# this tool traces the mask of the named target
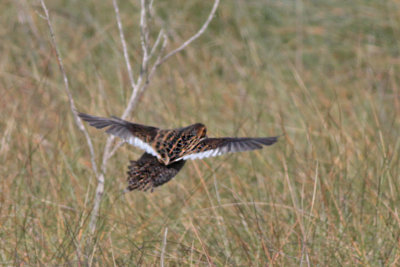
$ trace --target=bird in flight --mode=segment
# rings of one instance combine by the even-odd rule
[[[106,128],[106,133],[116,136],[122,139],[126,142],[145,151],[139,160],[130,162],[128,173],[128,184],[127,191],[131,191],[136,189],[146,191],[161,185],[172,179],[181,169],[187,160],[191,160],[217,156],[228,153],[247,151],[260,149],[264,146],[268,146],[276,143],[279,137],[258,137],[254,138],[244,137],[236,138],[232,137],[212,138],[207,137],[207,130],[204,124],[198,123],[183,128],[169,129],[160,129],[156,127],[148,126],[130,122],[121,119],[114,116],[107,118],[94,116],[83,113],[77,113],[81,118],[92,126],[99,129]]]

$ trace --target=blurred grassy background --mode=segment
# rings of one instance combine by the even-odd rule
[[[267,136],[285,133],[278,144],[260,151],[189,162],[176,178],[153,193],[133,192],[121,197],[119,192],[124,188],[128,160],[137,158],[142,152],[125,144],[110,161],[96,235],[88,241],[88,224],[96,184],[85,140],[74,124],[67,100],[61,75],[49,42],[49,33],[38,1],[0,1],[0,107],[0,263],[4,265],[25,266],[63,265],[126,266],[159,264],[164,232],[168,228],[164,263],[169,266],[207,266],[210,262],[218,266],[312,265],[329,266],[398,266],[400,259],[400,180],[400,118],[399,66],[400,62],[400,3],[394,0],[372,1],[363,0],[287,1],[222,1],[216,17],[204,35],[183,52],[166,62],[159,70],[131,117],[136,122],[170,128],[201,122],[207,124],[211,136]],[[47,3],[75,100],[80,111],[100,116],[121,115],[131,93],[111,1],[56,1]],[[155,1],[154,6],[159,19],[153,19],[152,39],[162,23],[169,31],[169,51],[196,32],[208,14],[213,1],[180,1]],[[139,1],[118,1],[133,65],[137,75],[141,58],[138,23]],[[96,129],[88,129],[100,156],[107,136]]]

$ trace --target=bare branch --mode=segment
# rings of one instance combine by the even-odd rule
[[[98,179],[98,183],[96,188],[96,192],[95,196],[93,209],[91,215],[89,226],[90,233],[93,235],[96,229],[97,218],[98,216],[100,205],[103,193],[104,193],[104,174],[103,172],[99,175]]]
[[[143,55],[141,69],[141,71],[137,80],[136,84],[139,89],[140,87],[143,79],[143,75],[146,75],[146,82],[148,81],[147,72],[147,67],[149,58],[148,55],[149,46],[148,43],[149,33],[146,14],[147,13],[146,8],[145,0],[141,0],[141,8],[140,25],[140,29],[141,43]],[[137,96],[134,98],[137,99]]]
[[[149,8],[149,12],[151,16],[153,12],[153,4],[154,0],[150,0]]]
[[[126,142],[121,140],[119,141],[118,142],[118,143],[114,145],[114,146],[110,152],[108,156],[107,160],[112,157],[115,153],[115,152]]]
[[[122,115],[122,119],[126,119],[136,105],[141,95],[147,88],[149,84],[149,79],[154,75],[157,68],[159,66],[169,58],[184,49],[204,32],[215,15],[220,0],[215,0],[211,11],[207,19],[199,31],[180,46],[163,57],[163,52],[165,51],[168,41],[165,31],[161,29],[155,42],[150,50],[149,39],[149,32],[147,16],[147,8],[151,17],[153,0],[150,1],[146,9],[146,0],[141,0],[140,32],[141,36],[141,43],[143,55],[141,70],[135,83],[134,76],[128,53],[127,43],[124,34],[117,0],[113,0],[113,3],[117,24],[122,45],[124,58],[128,74],[130,85],[132,91],[127,106]],[[95,230],[102,197],[104,190],[104,183],[107,164],[109,159],[121,145],[124,142],[120,142],[113,146],[114,136],[108,137],[103,154],[101,169],[99,170],[96,164],[94,151],[92,142],[90,137],[77,113],[74,101],[69,86],[68,78],[65,71],[62,59],[56,44],[56,40],[50,20],[49,13],[43,0],[41,2],[45,15],[44,19],[47,21],[51,37],[51,43],[54,48],[59,67],[64,79],[65,89],[68,96],[71,110],[78,129],[84,133],[90,152],[92,167],[98,182],[95,196],[93,209],[90,220],[89,227],[91,233],[93,234]],[[150,59],[154,56],[162,40],[163,39],[161,47],[158,52],[157,57],[149,72],[148,67]],[[166,243],[167,229],[165,231],[163,250],[161,260],[163,264]]]
[[[102,162],[101,167],[101,171],[104,173],[106,173],[106,167],[108,159],[111,157],[110,154],[111,149],[112,145],[113,140],[114,142],[115,137],[111,135],[109,135],[106,142],[105,149],[104,147]]]
[[[160,51],[158,57],[156,61],[152,67],[148,76],[148,79],[152,79],[151,78],[154,74],[156,70],[161,64],[163,51],[164,51],[168,43],[168,39],[165,33],[163,31],[163,38],[164,40]]]
[[[162,59],[159,63],[158,65],[160,65],[172,56],[176,54],[184,49],[191,43],[202,35],[207,28],[209,24],[215,15],[217,9],[219,5],[220,0],[215,0],[213,6],[207,19],[203,25],[197,33],[184,42],[181,46],[170,52],[164,57]]]
[[[151,59],[151,58],[155,52],[155,51],[157,48],[160,42],[161,38],[162,37],[164,36],[164,32],[163,29],[161,29],[153,46],[149,55],[149,59]]]
[[[161,267],[164,267],[164,258],[165,250],[167,242],[167,238],[168,228],[167,226],[164,233],[163,244],[161,253],[160,262]]]
[[[133,77],[133,73],[129,58],[129,56],[126,43],[125,38],[123,31],[120,15],[119,8],[117,2],[117,0],[113,0],[113,4],[117,22],[118,27],[123,49],[124,57],[128,72],[129,79],[130,81],[131,87],[134,91],[136,89],[136,85]]]
[[[128,49],[127,50],[126,40],[123,31],[117,0],[113,0],[114,11],[115,13],[124,55],[125,62],[127,69],[132,91],[127,107],[121,117],[124,119],[130,114],[136,104],[138,98],[138,94],[143,90],[143,86],[141,89],[141,84],[143,72],[147,67],[146,67],[148,60],[148,39],[146,15],[145,4],[144,0],[141,0],[141,20],[140,24],[141,30],[141,40],[143,52],[142,70],[139,75],[137,82],[134,81],[132,68],[130,63]],[[107,139],[103,154],[101,169],[101,175],[99,176],[94,203],[94,206],[89,226],[91,233],[94,233],[101,201],[104,190],[104,174],[106,173],[107,163],[109,159],[121,145],[121,142],[112,148],[112,144],[115,138],[114,136],[109,136]]]
[[[147,22],[145,0],[141,0],[141,9],[140,24],[141,40],[141,44],[143,53],[142,66],[142,72],[145,72],[147,67],[148,55],[148,40],[149,32]]]
[[[122,115],[122,119],[126,119],[129,116],[136,105],[142,94],[147,88],[149,84],[149,81],[159,66],[170,57],[181,51],[202,34],[206,29],[214,16],[220,0],[215,0],[213,7],[206,21],[198,32],[186,41],[179,47],[163,57],[163,52],[164,52],[168,42],[168,38],[163,29],[161,29],[157,38],[150,51],[149,42],[149,33],[147,15],[146,0],[141,0],[140,32],[141,36],[141,44],[143,55],[141,66],[141,70],[135,82],[129,58],[129,55],[123,30],[117,0],[113,0],[114,9],[118,26],[120,38],[122,43],[125,62],[128,73],[132,91],[127,106]],[[91,215],[90,228],[91,233],[95,233],[96,225],[100,204],[104,190],[104,174],[106,173],[107,163],[111,157],[122,144],[124,142],[120,142],[113,146],[114,136],[109,136],[104,149],[101,167],[101,172],[98,178],[98,185],[97,185],[93,211]],[[163,41],[156,60],[149,72],[148,69],[149,61],[154,55],[161,41],[162,38]],[[150,0],[148,8],[151,17],[153,0]]]
[[[99,175],[97,165],[95,161],[95,155],[92,142],[90,137],[77,113],[75,104],[69,86],[68,78],[65,71],[62,59],[57,46],[56,39],[50,19],[49,13],[47,8],[43,0],[41,0],[41,4],[43,9],[45,13],[45,19],[47,22],[49,29],[51,38],[51,42],[56,54],[57,59],[60,70],[63,76],[65,90],[67,94],[70,105],[70,108],[74,118],[76,124],[79,130],[83,132],[87,142],[89,149],[91,158],[91,162],[93,170],[97,178]]]
[[[128,105],[121,117],[124,119],[130,114],[134,106],[135,99],[136,99],[139,92],[139,85],[134,81],[132,68],[130,63],[128,50],[127,48],[125,36],[123,32],[122,24],[118,5],[117,0],[113,0],[113,4],[121,41],[123,49],[124,56],[125,62],[127,69],[131,87],[132,91],[131,96],[128,102]],[[114,154],[111,150],[112,150],[112,143],[116,137],[110,135],[107,139],[103,154],[101,169],[103,173],[106,173],[106,167],[108,159]]]

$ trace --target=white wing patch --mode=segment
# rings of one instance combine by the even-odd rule
[[[126,142],[141,149],[146,151],[148,153],[152,155],[158,157],[156,158],[160,158],[160,155],[147,143],[136,137],[130,137],[126,139]]]
[[[213,149],[197,153],[186,155],[181,158],[181,159],[186,160],[192,160],[218,156],[229,152],[229,150],[225,148],[227,147],[223,147],[221,148]]]

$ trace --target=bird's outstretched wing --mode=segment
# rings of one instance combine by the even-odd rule
[[[106,133],[116,136],[121,138],[130,144],[144,150],[148,153],[154,156],[159,156],[155,149],[151,145],[159,130],[158,128],[129,122],[113,116],[110,118],[106,118],[94,116],[83,113],[77,113],[81,118],[92,126],[99,129],[107,128]]]
[[[228,153],[239,152],[260,149],[264,146],[268,146],[273,144],[278,141],[278,137],[254,138],[231,138],[228,137],[224,138],[206,138],[199,142],[192,150],[187,152],[186,154],[180,158],[184,160],[188,160],[199,159],[209,157],[213,157]]]

